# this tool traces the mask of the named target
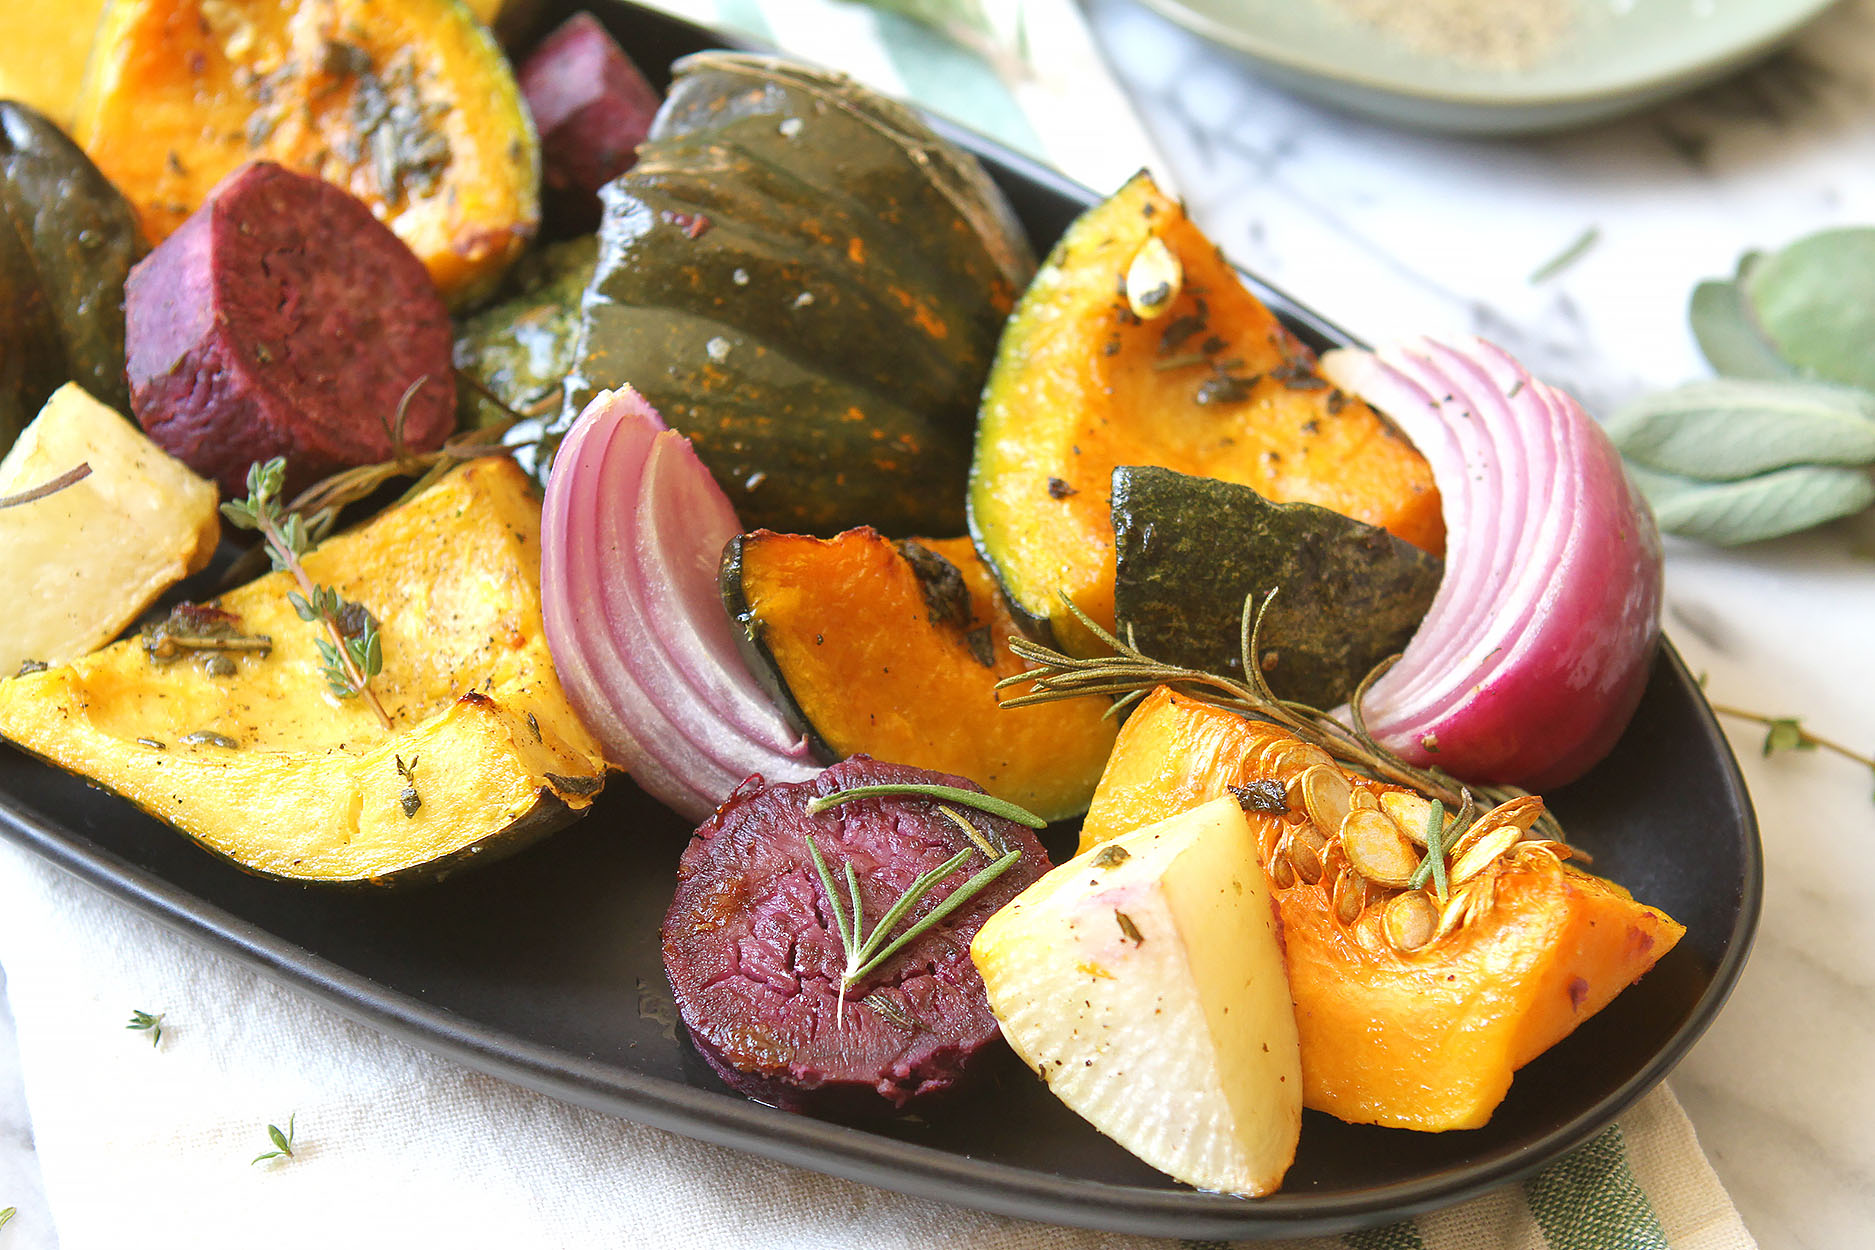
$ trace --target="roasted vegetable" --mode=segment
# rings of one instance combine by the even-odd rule
[[[402,450],[434,451],[454,428],[455,402],[448,314],[418,259],[360,203],[329,183],[262,161],[244,167],[222,182],[182,227],[135,267],[125,291],[129,380],[137,419],[156,442],[237,497],[252,463],[286,456],[289,481],[296,490],[339,468],[387,461]]]
[[[1275,886],[1301,1043],[1305,1105],[1349,1121],[1434,1131],[1482,1126],[1506,1094],[1514,1072],[1574,1030],[1660,960],[1684,933],[1683,925],[1633,900],[1624,889],[1561,862],[1567,848],[1525,836],[1543,804],[1527,796],[1480,816],[1447,850],[1445,899],[1435,877],[1413,881],[1431,828],[1432,805],[1411,791],[1347,776],[1322,752],[1271,726],[1160,689],[1139,706],[1124,726],[1083,828],[1081,851],[1219,796],[1233,793],[1246,808],[1265,870]]]
[[[316,634],[288,601],[289,574],[273,573],[218,600],[225,626],[246,638],[267,638],[268,650],[191,652],[173,660],[134,638],[67,665],[0,682],[0,736],[117,792],[238,865],[258,873],[311,882],[389,882],[436,877],[464,863],[491,860],[571,821],[604,785],[604,767],[595,743],[570,710],[548,656],[540,617],[538,511],[525,475],[504,458],[473,460],[419,496],[303,556],[306,573],[377,619],[383,669],[370,683],[396,726],[388,735],[360,699],[335,700],[323,675]]]
[[[106,644],[173,583],[205,566],[221,536],[215,487],[163,453],[127,420],[70,383],[59,389],[0,464],[0,497],[37,487],[83,464],[91,469],[87,477],[47,497],[0,511],[0,585],[6,586],[11,605],[0,621],[0,674],[12,675],[26,661],[61,665]]]
[[[61,126],[69,126],[104,0],[10,0],[0,6],[0,99],[17,101],[43,114]]]
[[[1110,476],[1119,464],[1156,465],[1248,485],[1275,502],[1311,502],[1376,525],[1436,554],[1442,542],[1439,500],[1424,460],[1363,403],[1336,390],[1314,372],[1312,355],[1247,291],[1215,247],[1143,172],[1072,225],[1029,288],[1004,333],[984,394],[969,491],[970,529],[1020,614],[1055,626],[1057,641],[1072,652],[1091,653],[1098,644],[1064,612],[1063,592],[1105,628],[1113,625],[1114,548],[1109,508]],[[1129,289],[1162,297],[1136,311]]]
[[[972,941],[971,952],[1004,1033],[1023,1060],[1068,1106],[1143,1160],[1198,1188],[1254,1196],[1273,1192],[1294,1158],[1303,1114],[1298,1038],[1276,914],[1244,813],[1225,797],[1133,831],[1055,869],[990,919]]]
[[[495,395],[510,410],[525,413],[549,402],[557,409],[565,377],[574,365],[581,296],[592,274],[597,254],[597,237],[588,235],[552,244],[523,258],[510,273],[502,301],[468,318],[459,326],[454,347],[455,368]],[[464,426],[490,425],[506,418],[471,386],[465,385],[458,390],[459,420]]]
[[[600,218],[599,188],[631,167],[639,145],[647,136],[662,98],[598,20],[589,13],[579,11],[539,42],[523,64],[517,78],[541,139],[544,193],[551,226],[560,231],[592,231]]]
[[[111,407],[125,410],[123,289],[128,270],[141,247],[132,208],[75,144],[46,118],[19,103],[0,101],[0,246],[0,295],[6,311],[0,346],[0,451],[6,447],[61,383],[72,379]]]
[[[697,830],[682,855],[675,894],[662,927],[663,961],[686,1029],[702,1054],[733,1088],[788,1109],[857,1116],[913,1110],[984,1077],[999,1053],[997,1025],[967,951],[980,925],[1050,866],[1045,852],[1030,829],[964,804],[905,794],[860,798],[817,813],[810,805],[844,789],[881,785],[940,785],[972,790],[964,778],[859,757],[799,783],[746,782]],[[911,941],[878,964],[871,958],[908,933]],[[933,877],[915,896],[910,887],[927,873]],[[892,925],[866,949],[889,915]],[[968,887],[999,864],[972,894]]]
[[[270,160],[328,180],[360,198],[422,259],[439,289],[455,304],[486,293],[537,230],[538,152],[533,130],[510,69],[490,34],[458,0],[305,0],[243,0],[113,0],[105,13],[77,113],[75,138],[135,205],[151,243],[169,236],[223,178],[249,160]]]
[[[563,417],[545,431],[551,441],[594,391],[630,383],[677,429],[691,438],[747,525],[826,534],[864,523],[896,535],[961,529],[961,490],[975,403],[1001,322],[1030,269],[1024,241],[999,193],[972,159],[938,138],[906,110],[845,78],[766,58],[714,53],[686,58],[636,167],[606,188],[599,264],[585,302],[579,368]]]
[[[1006,647],[1014,627],[991,578],[967,539],[891,541],[864,527],[825,540],[760,530],[733,540],[723,555],[722,584],[725,602],[740,631],[749,662],[829,762],[859,753],[966,776],[993,793],[1054,821],[1084,811],[1117,732],[1101,701],[1085,699],[1010,710],[1001,709],[994,683],[1027,668]]]
[[[1441,561],[1379,529],[1312,504],[1273,504],[1249,487],[1148,466],[1122,466],[1113,473],[1112,510],[1116,563],[1115,606],[1123,634],[1154,659],[1198,670],[1242,676],[1242,616],[1247,596],[1259,605],[1276,590],[1259,632],[1260,668],[1278,695],[1327,709],[1345,701],[1374,666],[1402,649],[1417,628],[1441,581]]]

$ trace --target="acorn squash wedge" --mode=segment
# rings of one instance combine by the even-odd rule
[[[225,176],[249,161],[268,160],[336,184],[360,199],[423,261],[442,294],[456,306],[484,296],[537,231],[540,172],[537,140],[510,67],[489,32],[459,0],[241,0],[110,0],[102,19],[76,111],[74,138],[133,203],[152,245],[172,234]]]
[[[562,415],[543,430],[548,448],[596,391],[630,384],[695,446],[747,525],[824,535],[867,523],[895,536],[962,530],[962,494],[977,399],[1005,316],[1032,268],[1026,242],[1001,194],[977,165],[903,108],[844,77],[764,57],[708,52],[684,59],[635,167],[605,188],[599,263],[584,302],[578,367]]]
[[[272,573],[217,600],[219,624],[265,649],[188,651],[171,660],[136,636],[64,666],[0,681],[0,733],[22,748],[113,790],[246,870],[308,883],[387,883],[438,877],[466,862],[492,860],[568,822],[589,806],[605,780],[600,749],[569,707],[549,658],[539,607],[539,510],[523,472],[503,458],[470,461],[409,502],[327,542],[303,558],[308,575],[369,611],[379,621],[384,669],[371,685],[394,722],[387,733],[360,700],[335,698],[322,676],[316,634],[287,601],[289,574]]]
[[[1052,625],[1058,644],[1079,654],[1097,654],[1099,643],[1062,608],[1062,592],[1106,629],[1114,627],[1114,543],[1109,510],[1110,475],[1119,465],[1154,465],[1249,486],[1273,501],[1314,503],[1382,528],[1436,555],[1444,543],[1439,498],[1425,460],[1377,414],[1315,373],[1313,356],[1243,285],[1216,247],[1143,172],[1109,199],[1082,214],[1057,244],[1007,323],[983,394],[968,496],[970,530],[1018,612],[1037,626]],[[1166,297],[1143,318],[1128,297],[1129,276],[1156,259],[1161,275],[1149,293]]]
[[[722,563],[722,593],[751,667],[828,764],[858,753],[970,778],[990,792],[1056,821],[1084,811],[1117,733],[1102,700],[1076,700],[1015,709],[1002,709],[994,684],[1027,668],[1006,646],[1015,628],[991,576],[967,539],[893,541],[866,527],[825,539],[760,530],[731,540]]]
[[[1431,807],[1411,791],[1344,774],[1321,752],[1277,728],[1160,688],[1140,704],[1123,728],[1085,821],[1079,851],[1231,792],[1244,804],[1278,903],[1301,1043],[1305,1105],[1348,1121],[1431,1131],[1481,1127],[1508,1091],[1514,1072],[1567,1035],[1653,966],[1685,933],[1682,925],[1631,898],[1624,889],[1565,863],[1558,845],[1523,837],[1541,802],[1526,798],[1482,818],[1458,840],[1447,902],[1387,875],[1418,859]],[[1323,807],[1346,813],[1339,828],[1323,832]]]

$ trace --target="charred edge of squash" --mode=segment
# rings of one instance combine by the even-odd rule
[[[754,535],[738,535],[726,545],[719,567],[719,589],[741,657],[750,673],[781,711],[790,728],[804,736],[816,761],[828,765],[839,762],[840,757],[820,735],[781,676],[781,666],[764,639],[762,625],[748,601],[744,588],[743,567],[745,539],[773,531],[756,531]]]

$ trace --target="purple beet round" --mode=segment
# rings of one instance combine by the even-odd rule
[[[588,12],[577,13],[543,39],[519,70],[518,82],[537,129],[541,145],[544,189],[562,228],[574,232],[595,229],[600,217],[599,188],[630,168],[660,106],[661,96],[599,21]]]
[[[449,316],[423,264],[366,206],[337,186],[261,161],[225,177],[181,227],[131,270],[125,292],[128,377],[133,411],[151,439],[234,496],[243,494],[250,464],[278,455],[287,457],[289,488],[297,489],[342,467],[380,462],[394,454],[388,432],[407,387],[424,378],[406,408],[402,433],[407,448],[436,449],[453,429],[455,397]]]
[[[678,888],[662,929],[664,961],[683,1020],[700,1051],[733,1088],[788,1109],[851,1117],[902,1111],[959,1087],[980,1055],[1000,1040],[980,976],[967,954],[970,941],[989,916],[1050,869],[1047,855],[1030,830],[1009,821],[952,804],[998,852],[1020,848],[1022,857],[980,893],[853,986],[838,1014],[838,984],[846,959],[822,883],[804,839],[810,834],[844,893],[844,864],[851,863],[860,881],[867,932],[919,875],[971,847],[970,860],[926,895],[906,920],[915,923],[991,862],[930,798],[866,798],[809,816],[807,800],[855,786],[906,782],[981,789],[961,778],[855,756],[805,783],[767,785],[753,777],[696,833],[681,859]]]

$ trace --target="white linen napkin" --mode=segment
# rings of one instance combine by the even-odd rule
[[[7,843],[0,842],[0,948],[45,1201],[0,1230],[0,1250],[85,1250],[143,1242],[205,1249],[390,1244],[412,1239],[464,1247],[694,1246],[1060,1248],[1167,1246],[1173,1244],[1023,1223],[831,1179],[558,1103],[382,1036],[160,926]],[[956,52],[913,24],[834,0],[668,0],[664,7],[702,20],[728,23],[940,110],[1062,167],[1091,186],[1113,188],[1142,163],[1167,176],[1069,0],[983,5],[1029,50],[1029,69],[1007,76],[959,61]],[[1284,1243],[1300,1247],[1576,1250],[1744,1250],[1752,1244],[1671,1094],[1660,1088],[1580,1152],[1536,1178],[1442,1213],[1343,1239]],[[0,1185],[32,1185],[29,1157],[0,1142]],[[160,1045],[123,1026],[132,1009],[164,1014]],[[266,1126],[294,1127],[294,1157],[252,1163],[272,1147]],[[0,1189],[0,1210],[23,1191]]]

